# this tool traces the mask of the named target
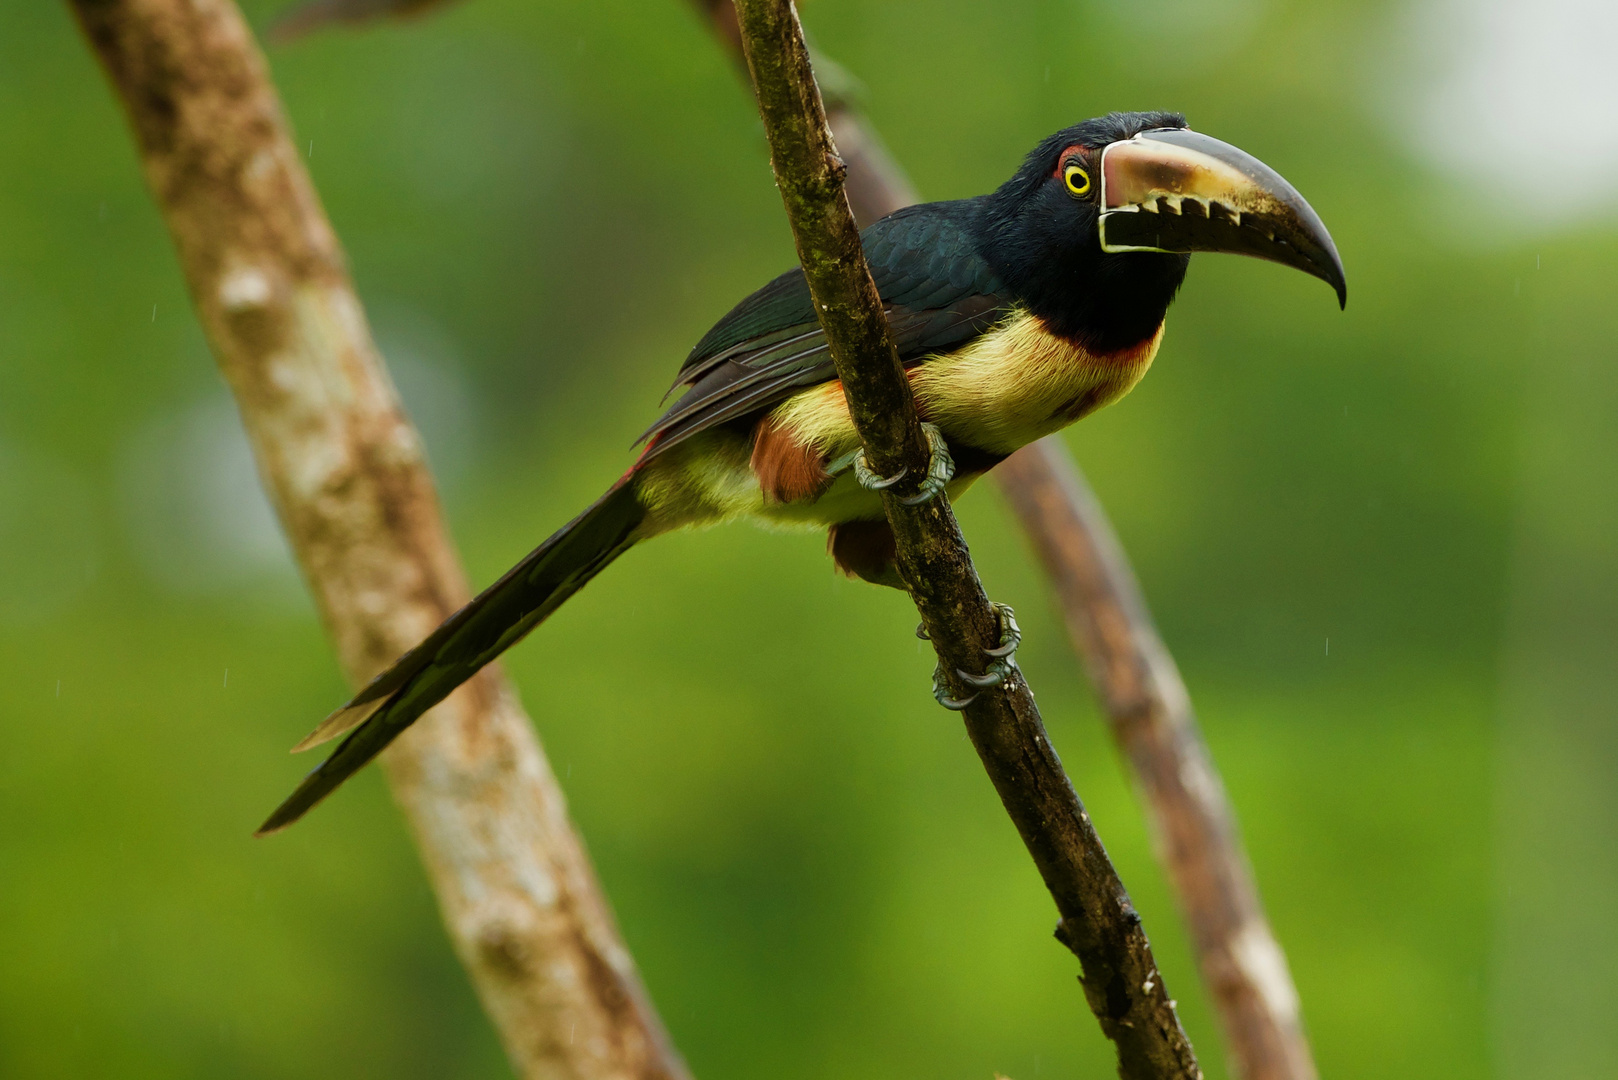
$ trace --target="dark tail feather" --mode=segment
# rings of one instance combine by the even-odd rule
[[[373,681],[299,746],[314,745],[327,730],[333,735],[343,730],[343,717],[366,717],[269,817],[255,835],[265,835],[290,825],[379,753],[421,715],[533,629],[634,542],[633,533],[646,514],[635,493],[633,481],[626,477],[570,523],[562,528]]]

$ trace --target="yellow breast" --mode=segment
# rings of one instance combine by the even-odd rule
[[[907,372],[924,417],[939,425],[952,440],[1006,455],[1122,397],[1142,378],[1155,356],[1163,331],[1132,349],[1098,356],[1049,332],[1038,317],[1020,310],[962,349],[927,359]],[[858,446],[839,383],[835,380],[796,394],[774,410],[773,421],[802,442],[816,447],[830,460]]]
[[[1021,311],[958,352],[933,358],[911,370],[912,385],[922,412],[952,439],[996,453],[1010,453],[1123,396],[1139,381],[1151,364],[1161,339],[1162,328],[1149,340],[1129,350],[1098,356],[1049,332],[1039,318]]]
[[[921,412],[954,442],[1006,455],[1125,395],[1145,373],[1157,351],[1163,330],[1133,349],[1097,356],[1050,333],[1038,318],[1019,311],[968,346],[954,353],[932,357],[908,370]],[[849,469],[841,467],[829,489],[816,499],[781,503],[766,497],[750,464],[750,436],[727,427],[708,430],[650,461],[638,473],[641,496],[650,513],[642,534],[745,516],[788,527],[881,517],[878,494],[858,485]],[[829,462],[847,459],[858,444],[839,381],[832,380],[793,395],[770,412],[770,422]],[[962,475],[950,489],[952,499],[975,477]]]

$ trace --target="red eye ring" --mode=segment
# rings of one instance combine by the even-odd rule
[[[1059,156],[1057,165],[1052,175],[1057,178],[1062,178],[1069,167],[1076,164],[1085,168],[1088,157],[1089,149],[1081,144],[1076,144],[1063,150]]]

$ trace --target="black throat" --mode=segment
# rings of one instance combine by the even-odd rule
[[[1011,184],[981,199],[976,233],[980,251],[1019,302],[1044,321],[1050,331],[1101,355],[1135,346],[1155,335],[1187,271],[1190,255],[1149,252],[1106,253],[1100,247],[1095,204],[1072,199],[1046,185],[1034,192],[1016,191]]]

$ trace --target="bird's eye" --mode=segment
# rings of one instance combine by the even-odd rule
[[[1065,169],[1063,175],[1066,188],[1073,196],[1085,196],[1091,188],[1091,179],[1089,174],[1082,166],[1075,164],[1069,164]]]

